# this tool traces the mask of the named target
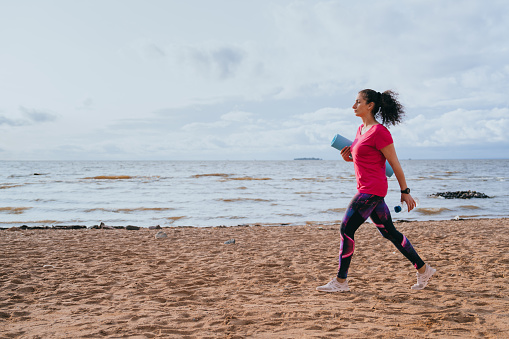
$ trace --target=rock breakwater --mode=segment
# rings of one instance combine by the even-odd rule
[[[489,198],[491,197],[483,193],[469,190],[469,191],[440,192],[431,194],[430,196],[435,197],[442,197],[446,199],[462,199],[483,198]]]

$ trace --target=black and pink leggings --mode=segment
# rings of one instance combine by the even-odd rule
[[[341,240],[339,254],[339,265],[338,278],[345,279],[347,278],[348,271],[355,247],[354,234],[359,227],[370,217],[373,222],[377,227],[382,236],[391,241],[406,258],[411,262],[417,270],[422,267],[424,263],[416,252],[410,242],[403,234],[396,230],[391,218],[390,212],[385,202],[383,197],[370,194],[361,193],[357,193],[350,203],[343,219],[341,226]]]

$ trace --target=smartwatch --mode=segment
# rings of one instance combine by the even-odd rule
[[[405,190],[401,190],[401,193],[404,194],[409,194],[410,192],[410,188],[406,188]]]

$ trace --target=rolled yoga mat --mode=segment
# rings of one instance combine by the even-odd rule
[[[333,147],[339,150],[343,148],[352,144],[352,141],[344,137],[339,134],[336,134],[331,143],[331,147]],[[392,168],[388,162],[387,160],[386,163],[386,170],[385,172],[387,177],[391,177],[394,173]]]

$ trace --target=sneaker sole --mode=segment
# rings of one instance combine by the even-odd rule
[[[413,290],[421,290],[425,288],[431,280],[433,276],[436,272],[436,269],[435,269],[431,267],[429,268],[433,271],[432,272],[430,276],[424,286],[413,285],[411,288]]]

